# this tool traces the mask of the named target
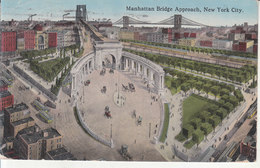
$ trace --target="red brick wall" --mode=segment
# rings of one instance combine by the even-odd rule
[[[190,33],[190,37],[192,38],[196,38],[196,33]]]
[[[24,32],[24,36],[25,50],[30,50],[34,49],[35,43],[35,31],[33,30],[27,30],[25,31]]]
[[[16,32],[2,32],[1,48],[1,51],[4,52],[9,52],[16,51]]]
[[[48,46],[49,48],[56,47],[57,47],[57,33],[55,32],[51,33],[48,33]]]
[[[200,41],[200,46],[211,47],[212,47],[212,41],[205,40],[207,41]]]
[[[253,47],[253,53],[257,54],[258,46],[256,43]]]
[[[0,111],[4,110],[4,108],[12,106],[14,103],[14,99],[13,95],[11,95],[6,97],[0,98]]]

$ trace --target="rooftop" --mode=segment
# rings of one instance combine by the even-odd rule
[[[48,153],[52,158],[54,160],[76,160],[76,158],[69,152],[63,147],[61,148],[59,148],[48,152]]]
[[[31,121],[33,121],[35,120],[31,117],[27,117],[29,118],[25,118],[21,120],[20,120],[10,123],[14,126],[20,125],[26,123],[27,123]]]
[[[24,140],[29,144],[35,143],[41,139],[48,139],[56,137],[61,136],[56,129],[52,128],[49,128],[38,132],[25,134],[21,135]]]
[[[37,130],[40,130],[40,128],[36,123],[35,125],[21,130],[21,131],[18,132],[18,134],[23,135],[24,134],[28,134],[38,132]]]
[[[14,107],[11,107],[5,108],[5,112],[6,110],[9,114],[21,111],[28,109],[28,106],[24,103],[22,101],[22,103],[14,105]]]
[[[1,91],[0,94],[0,98],[3,98],[11,95],[11,93],[7,90],[3,91]]]
[[[0,80],[0,87],[7,86],[9,85],[3,80]]]
[[[8,136],[10,137],[5,137],[5,141],[8,142],[13,142],[14,141],[14,137],[12,136]]]

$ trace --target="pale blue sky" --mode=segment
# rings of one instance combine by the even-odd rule
[[[153,22],[159,21],[167,18],[175,14],[181,14],[185,17],[198,22],[208,25],[212,25],[212,26],[240,24],[247,22],[250,24],[257,24],[257,5],[256,0],[2,0],[2,20],[8,20],[12,19],[19,20],[24,20],[28,18],[29,14],[38,14],[34,19],[37,20],[42,20],[46,19],[53,20],[61,20],[65,10],[75,10],[77,4],[86,4],[88,12],[88,16],[90,20],[97,19],[108,18],[115,21],[124,15],[130,15],[143,20]],[[216,8],[218,7],[239,8],[243,9],[243,13],[218,13],[220,12],[207,13],[203,12],[199,13],[179,13],[174,11],[170,12],[133,12],[126,11],[126,6],[154,7],[159,6],[165,6],[174,8],[179,7],[199,7],[202,11],[204,7]],[[145,13],[149,17],[142,17]],[[75,15],[75,13],[71,12],[71,16]]]

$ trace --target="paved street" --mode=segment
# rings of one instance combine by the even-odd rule
[[[162,161],[164,160],[160,153],[155,150],[154,145],[150,142],[156,134],[153,133],[160,120],[159,106],[158,102],[152,101],[151,96],[146,89],[144,85],[139,78],[130,73],[126,72],[122,74],[117,72],[116,70],[114,74],[105,73],[105,76],[100,76],[98,71],[93,71],[86,80],[90,79],[91,82],[89,86],[84,86],[84,97],[82,91],[79,96],[82,97],[80,107],[81,111],[84,111],[84,118],[90,128],[101,137],[108,140],[110,139],[111,125],[112,123],[112,137],[115,144],[115,148],[111,149],[96,141],[86,134],[76,122],[71,105],[68,101],[69,97],[62,92],[58,96],[61,101],[54,112],[56,122],[54,123],[57,129],[61,132],[64,137],[64,143],[77,158],[81,159],[85,158],[91,160],[96,160],[102,158],[106,160],[123,160],[123,159],[118,152],[122,144],[127,144],[129,148],[129,153],[133,156],[134,160],[158,161]],[[125,105],[121,107],[116,106],[113,101],[113,94],[116,90],[117,76],[119,75],[118,83],[120,83],[120,88],[122,87],[121,83],[126,84],[131,80],[128,78],[133,78],[131,81],[136,86],[136,92],[122,92],[126,97]],[[143,119],[142,126],[137,126],[136,121],[137,119],[132,118],[132,112],[135,108],[137,117],[141,115]],[[104,109],[106,105],[108,105],[112,114],[112,119],[107,119],[104,115]],[[101,94],[101,89],[104,85],[107,86],[107,90],[106,94]],[[149,123],[151,123],[150,139],[149,137]]]

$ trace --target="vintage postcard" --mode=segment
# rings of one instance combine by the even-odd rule
[[[257,73],[258,53],[258,0],[111,0],[98,0],[94,1],[80,0],[1,0],[0,43],[0,122],[1,162],[7,165],[14,160],[47,160],[92,161],[107,163],[101,161],[150,162],[160,163],[193,162],[252,162],[256,165],[257,139],[257,95],[258,77]]]

